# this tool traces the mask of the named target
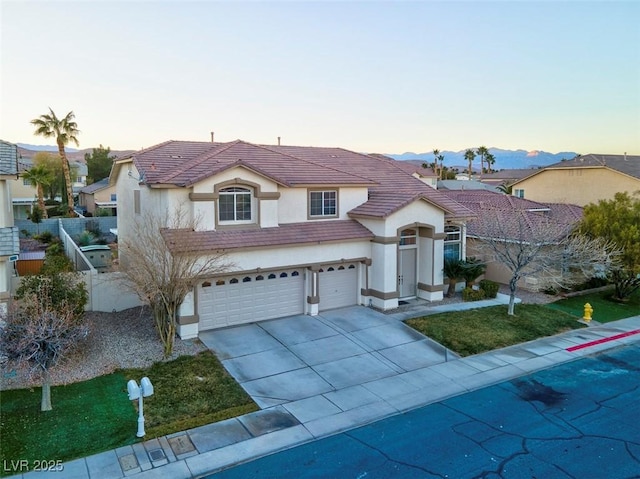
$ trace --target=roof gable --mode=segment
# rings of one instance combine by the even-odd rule
[[[537,170],[532,174],[520,179],[513,183],[515,185],[534,176],[546,171],[568,169],[597,168],[606,168],[617,172],[640,180],[640,155],[615,155],[589,154],[587,155],[582,155],[570,160],[564,160],[541,169]]]

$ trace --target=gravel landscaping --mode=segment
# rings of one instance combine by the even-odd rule
[[[72,383],[89,379],[112,372],[120,368],[133,368],[146,367],[163,359],[162,347],[154,327],[152,317],[148,308],[134,308],[114,313],[86,312],[90,332],[88,337],[79,348],[51,369],[52,384],[56,385]],[[40,375],[38,371],[32,372],[29,368],[9,362],[0,367],[0,390],[40,386]],[[207,349],[199,340],[183,340],[176,338],[173,355],[166,360],[174,359],[182,355],[194,355]],[[525,303],[545,303],[557,300],[554,296],[520,290],[517,295]],[[434,306],[462,302],[461,294],[457,293],[454,298],[446,298],[442,301],[430,303]],[[508,293],[508,288],[502,287],[501,292]]]
[[[89,379],[112,372],[120,368],[131,368],[146,367],[156,362],[164,360],[162,346],[155,330],[152,317],[148,308],[134,308],[114,313],[86,312],[90,333],[80,347],[51,369],[52,384],[56,385],[72,383]],[[40,375],[37,370],[32,374],[29,368],[20,366],[12,362],[7,362],[0,370],[0,390],[31,387],[41,385]],[[207,349],[199,340],[182,340],[176,338],[173,355],[166,360],[174,359],[182,355],[193,355]]]

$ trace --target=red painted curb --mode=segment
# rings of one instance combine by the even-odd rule
[[[570,347],[565,350],[571,352],[589,347],[607,342],[619,339],[633,335],[640,334],[640,329],[637,329],[609,337],[596,340],[586,343]]]

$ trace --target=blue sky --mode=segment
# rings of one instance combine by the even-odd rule
[[[40,144],[48,142],[34,136],[29,120],[52,108],[59,116],[75,111],[83,149],[101,144],[116,149],[140,149],[169,139],[208,141],[213,130],[217,141],[243,140],[274,145],[280,135],[284,144],[343,147],[359,151],[393,153],[459,149],[481,146],[558,152],[640,154],[640,2],[547,1],[401,2],[172,2],[58,1],[40,2],[1,0],[1,32],[0,137],[8,141]]]

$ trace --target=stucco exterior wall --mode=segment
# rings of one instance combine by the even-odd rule
[[[640,180],[603,167],[595,168],[562,168],[545,170],[535,175],[520,181],[513,185],[513,190],[520,189],[524,190],[524,198],[535,201],[550,203],[557,203],[574,204],[582,206],[605,199],[612,199],[617,192],[627,192],[631,193],[640,190]]]
[[[326,189],[324,188],[308,188],[304,187],[296,188],[290,188],[280,187],[279,191],[281,195],[278,208],[278,220],[279,224],[303,222],[308,221],[308,213],[309,209],[308,200],[308,191],[313,190]],[[338,217],[327,218],[327,220],[344,219],[348,219],[348,212],[367,201],[368,197],[368,189],[365,187],[327,187],[326,190],[338,190]],[[310,221],[323,221],[323,219],[314,219]]]
[[[324,244],[320,245],[316,244],[293,246],[289,245],[279,248],[269,248],[239,251],[229,253],[226,260],[233,263],[233,268],[228,272],[239,271],[249,271],[259,268],[263,269],[287,267],[294,265],[304,265],[337,263],[345,260],[369,258],[371,254],[370,241],[354,241],[350,242]]]
[[[35,186],[31,185],[23,185],[23,178],[21,177],[17,179],[13,177],[14,178],[8,181],[11,192],[12,199],[35,199],[37,196],[37,192]]]

